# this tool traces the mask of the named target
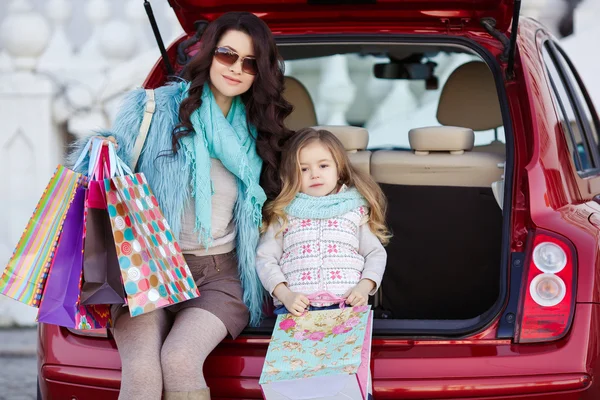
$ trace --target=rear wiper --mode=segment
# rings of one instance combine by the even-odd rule
[[[170,76],[174,75],[174,70],[172,65],[169,59],[161,36],[153,13],[151,5],[148,0],[144,0],[144,7],[148,16],[150,23],[162,57],[168,75]]]

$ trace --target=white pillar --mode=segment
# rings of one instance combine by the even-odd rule
[[[150,40],[152,34],[152,30],[142,1],[136,0],[128,0],[125,4],[125,13],[128,23],[132,24],[137,46],[136,54],[146,51],[154,44]]]
[[[417,100],[410,88],[410,81],[404,80],[397,80],[390,83],[392,87],[387,97],[380,102],[379,106],[365,126],[369,133],[369,146],[379,146],[392,144],[403,145],[403,141],[407,143],[409,141],[402,138],[408,137],[407,120],[419,111]]]
[[[375,113],[381,106],[384,101],[392,90],[393,90],[395,81],[390,79],[380,79],[375,77],[373,73],[369,73],[367,80],[366,90],[364,94],[367,97],[368,101],[371,105],[372,114],[370,115],[373,117]],[[372,69],[376,62],[373,62],[371,68]],[[367,126],[369,121],[366,121]]]
[[[100,49],[100,39],[103,27],[109,19],[111,15],[111,8],[107,0],[88,0],[86,11],[86,15],[92,26],[92,33],[89,39],[82,47],[76,58],[77,67],[83,70],[101,71],[108,67],[107,61]]]
[[[9,7],[7,16],[0,26],[0,41],[13,61],[14,70],[0,75],[0,120],[2,124],[0,135],[0,184],[2,192],[0,199],[0,207],[3,211],[0,215],[0,265],[4,266],[10,257],[43,191],[59,160],[61,147],[52,118],[52,83],[46,78],[36,74],[35,69],[39,57],[47,45],[50,34],[50,28],[44,18],[34,11],[28,0],[13,0]],[[0,295],[0,324],[30,325],[35,323],[36,309]],[[22,35],[23,27],[27,27],[28,35]]]
[[[121,101],[120,97],[115,99],[114,96],[134,88],[141,86],[148,73],[156,61],[157,56],[151,56],[149,60],[147,56],[159,53],[154,49],[148,48],[144,51],[136,51],[140,38],[131,26],[120,20],[115,20],[107,24],[104,28],[101,39],[101,48],[105,56],[110,62],[111,68],[107,69],[103,86],[97,94],[95,106],[95,112],[101,113],[105,121],[106,128],[111,126]],[[120,42],[118,46],[113,45],[116,41]]]
[[[100,37],[99,46],[102,54],[108,62],[107,70],[115,66],[133,58],[138,52],[138,37],[131,25],[120,19],[118,20],[112,20],[103,26]]]
[[[348,125],[345,114],[354,100],[356,88],[349,76],[347,60],[346,56],[342,55],[336,55],[322,59],[322,65],[321,80],[319,86],[319,97],[316,108],[319,115],[318,121],[326,121],[325,125]]]
[[[74,56],[74,52],[73,47],[66,34],[66,25],[71,18],[72,14],[72,5],[70,0],[49,0],[46,7],[46,12],[53,25],[53,33],[48,46],[39,61],[39,70],[48,71],[62,81],[68,77],[68,70],[72,67]]]
[[[67,127],[69,132],[77,136],[84,136],[94,130],[107,128],[107,122],[102,112],[96,108],[96,99],[98,94],[104,87],[106,80],[106,70],[111,66],[101,46],[104,28],[111,17],[112,10],[111,5],[107,0],[87,0],[86,15],[92,26],[92,34],[76,56],[73,65],[72,79],[66,95],[73,106],[69,111],[68,123]],[[115,45],[119,46],[119,38]]]

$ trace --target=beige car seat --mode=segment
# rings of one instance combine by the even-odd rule
[[[284,121],[285,126],[289,129],[295,131],[299,129],[316,125],[317,121],[314,104],[308,91],[304,85],[297,79],[289,76],[284,76],[284,88],[283,97],[295,107],[292,112]]]
[[[365,128],[350,126],[315,126],[312,128],[327,130],[331,132],[342,142],[350,160],[351,164],[359,170],[367,174],[370,174],[370,165],[372,152],[367,150],[368,140],[369,139],[368,132]]]
[[[449,77],[442,90],[437,111],[437,118],[439,123],[446,126],[455,126],[469,128],[476,132],[496,129],[503,126],[503,121],[494,79],[490,70],[486,64],[480,61],[472,61],[459,66]],[[494,141],[488,145],[474,146],[473,151],[491,152],[505,155],[505,144],[499,141]]]

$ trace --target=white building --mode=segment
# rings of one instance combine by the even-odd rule
[[[8,260],[50,175],[63,156],[67,141],[96,129],[109,127],[121,95],[127,90],[140,85],[159,55],[141,0],[1,0],[0,5],[0,118],[2,125],[0,132],[0,186],[2,193],[0,204],[0,267]],[[350,116],[366,122],[374,139],[386,137],[387,103],[398,104],[399,99],[405,99],[405,120],[409,112],[414,120],[420,116],[420,110],[431,106],[424,91],[408,91],[405,82],[383,84],[367,77],[374,61],[368,58],[347,60],[346,56],[334,56],[321,63],[291,62],[288,66],[288,73],[298,77],[306,84],[316,104],[319,122],[323,124],[345,124]],[[574,54],[577,65],[587,61],[590,68],[581,68],[584,79],[593,81],[592,95],[600,102],[600,82],[591,67],[590,52],[581,51],[580,41],[592,40],[597,29],[590,18],[600,12],[597,2],[588,0],[579,8],[586,11],[576,14],[576,37],[565,40],[565,47]],[[565,10],[564,0],[524,0],[522,13],[536,18],[556,32],[559,21]],[[0,295],[0,326],[34,324],[36,310]],[[169,43],[182,32],[167,2],[154,0],[153,7],[165,42]],[[439,59],[440,71],[462,61],[455,59]],[[440,87],[445,75],[441,72]]]

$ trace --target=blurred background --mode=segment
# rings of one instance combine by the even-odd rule
[[[0,228],[0,270],[5,266],[55,166],[62,161],[70,142],[95,130],[110,127],[120,100],[125,92],[140,85],[160,55],[141,0],[0,0]],[[286,62],[286,74],[296,77],[306,85],[316,105],[318,122],[325,125],[348,124],[365,126],[370,132],[370,147],[386,145],[399,126],[439,125],[434,118],[438,95],[412,82],[373,79],[372,69],[376,59],[351,55],[337,55],[331,57]],[[579,70],[596,104],[600,104],[600,79],[596,64],[599,57],[594,39],[600,36],[600,29],[594,19],[600,12],[599,0],[522,0],[522,14],[538,19],[559,39]],[[0,295],[0,328],[34,327],[36,310]],[[169,44],[183,32],[167,0],[152,0],[152,6],[165,44]],[[451,71],[467,60],[465,55],[439,55],[436,59],[440,89]],[[478,141],[493,140],[491,135],[477,135]]]

